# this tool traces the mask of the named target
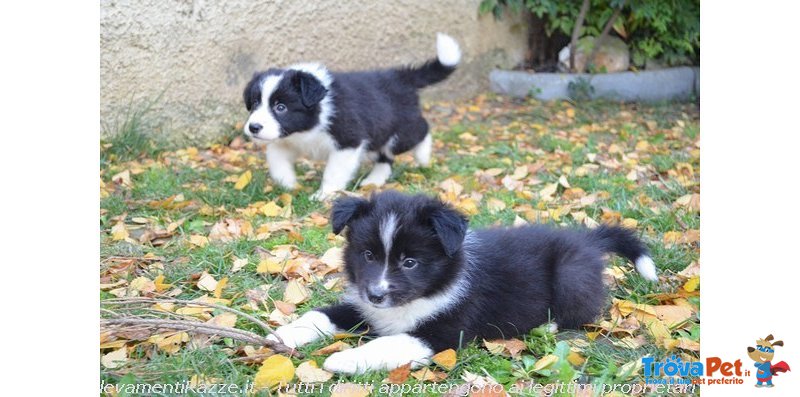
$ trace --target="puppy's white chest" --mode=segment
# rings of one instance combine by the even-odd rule
[[[285,138],[281,139],[280,143],[300,157],[307,158],[313,160],[322,160],[327,159],[331,152],[336,150],[336,143],[328,133],[323,131],[311,131],[307,132],[297,133],[292,134]]]

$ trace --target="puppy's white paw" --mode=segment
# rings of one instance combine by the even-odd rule
[[[391,175],[391,166],[386,163],[377,163],[373,169],[370,173],[360,184],[361,187],[369,185],[374,185],[377,187],[384,185],[387,180]]]
[[[290,348],[295,348],[312,342],[326,336],[334,334],[337,330],[328,317],[323,313],[316,311],[310,311],[292,323],[277,328],[273,333],[278,335],[283,341],[284,345]],[[266,337],[276,342],[280,342],[276,336],[271,334]]]
[[[285,190],[293,190],[297,188],[298,186],[296,179],[292,178],[286,178],[278,179],[273,177],[274,182],[279,186]]]
[[[293,338],[284,338],[285,333],[287,332],[280,332],[282,327],[274,331],[274,333],[266,336],[266,338],[275,342],[281,343],[281,340],[278,339],[274,334],[276,334],[283,340],[283,344],[288,347],[291,348],[295,348],[297,347],[295,342]]]
[[[333,197],[333,196],[335,192],[330,192],[320,189],[310,196],[311,199],[317,201],[325,201]]]
[[[324,369],[330,372],[349,374],[361,374],[370,370],[369,365],[363,358],[357,349],[350,349],[335,353],[326,359],[323,365]]]

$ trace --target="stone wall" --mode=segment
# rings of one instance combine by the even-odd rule
[[[183,0],[101,0],[101,119],[105,133],[113,133],[114,126],[134,109],[153,103],[145,118],[154,134],[166,134],[170,139],[208,141],[247,117],[240,94],[254,71],[301,61],[321,61],[334,70],[364,69],[419,62],[435,56],[435,32],[449,33],[460,42],[464,56],[461,67],[448,81],[425,91],[423,97],[429,99],[458,98],[488,90],[488,72],[495,67],[510,68],[523,59],[526,48],[525,26],[520,19],[508,17],[498,23],[489,15],[478,18],[477,9],[480,0],[309,1]]]

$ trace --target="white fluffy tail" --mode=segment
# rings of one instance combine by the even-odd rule
[[[460,62],[461,56],[461,51],[457,42],[451,37],[443,33],[437,33],[437,57],[440,63],[445,66],[452,67],[456,66]]]
[[[656,269],[654,262],[651,257],[645,255],[641,255],[635,262],[635,266],[640,275],[644,278],[651,281],[658,281],[658,277]]]

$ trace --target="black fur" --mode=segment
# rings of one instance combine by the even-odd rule
[[[498,228],[470,231],[465,239],[467,220],[451,207],[435,199],[420,195],[413,197],[389,191],[371,196],[370,200],[354,198],[341,199],[335,203],[332,213],[334,231],[338,233],[347,226],[345,255],[346,271],[351,286],[361,296],[383,271],[387,254],[389,258],[388,276],[391,306],[399,306],[420,298],[434,296],[452,286],[461,275],[467,275],[466,291],[450,309],[420,323],[408,333],[421,339],[435,351],[457,347],[460,340],[507,338],[525,333],[551,319],[562,328],[577,328],[596,319],[606,302],[606,291],[602,281],[602,273],[607,264],[604,255],[614,251],[633,261],[648,252],[632,231],[615,226],[602,226],[596,229],[561,229],[544,226]],[[340,328],[349,329],[361,323],[369,324],[369,318],[364,318],[355,304],[346,303],[321,310]],[[391,213],[396,214],[398,227],[389,253],[385,253],[380,236],[380,224]],[[414,258],[418,264],[412,269],[402,269],[403,258]],[[365,258],[365,251],[369,251],[375,260]]]
[[[283,115],[271,112],[281,126],[281,138],[296,132],[308,131],[319,123],[320,102],[326,95],[331,97],[331,106],[334,112],[328,130],[340,149],[357,147],[364,142],[368,142],[367,150],[378,153],[393,138],[391,157],[381,153],[378,161],[391,163],[393,156],[410,150],[425,138],[428,132],[428,124],[422,116],[419,104],[418,89],[445,80],[456,68],[445,66],[435,59],[417,67],[404,67],[384,70],[340,73],[331,73],[332,82],[327,90],[318,79],[310,74],[295,70],[272,69],[255,74],[244,90],[244,99],[247,110],[251,112],[260,107],[262,83],[268,77],[283,74],[282,80],[265,105],[271,107],[281,102],[290,109]]]

